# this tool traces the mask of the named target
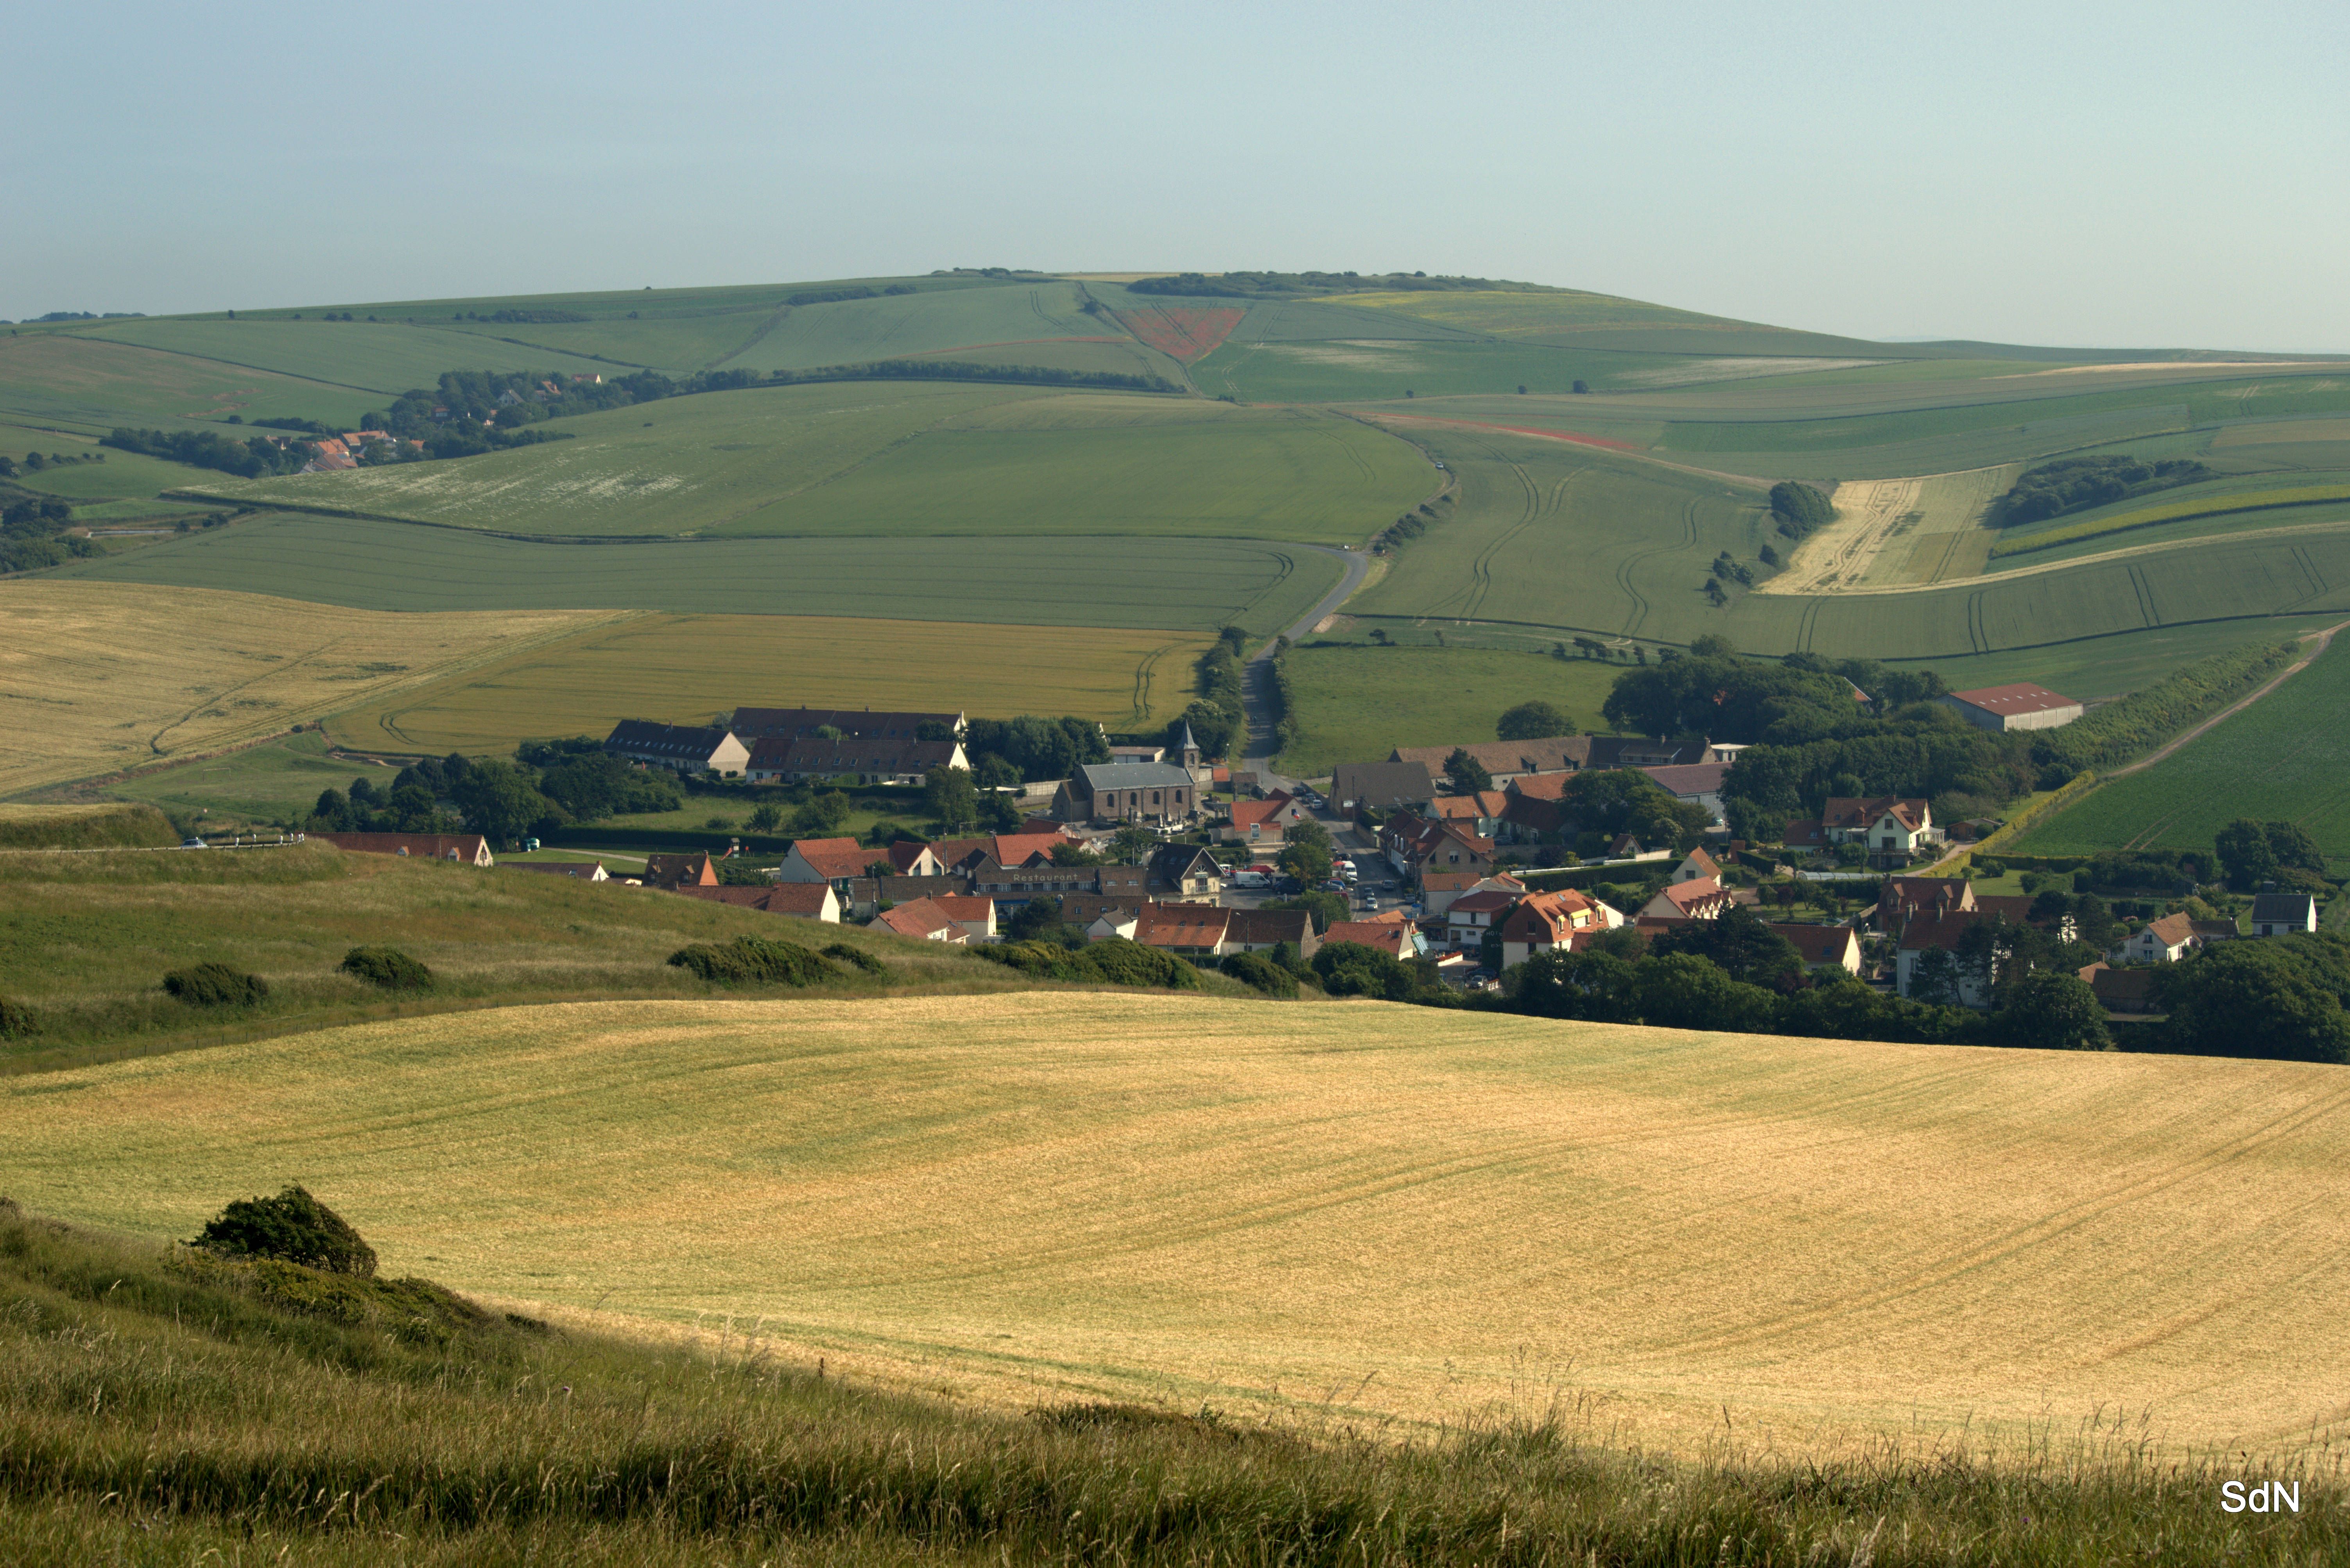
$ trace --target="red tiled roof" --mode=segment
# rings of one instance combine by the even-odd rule
[[[1950,692],[1950,698],[1985,711],[2003,715],[2034,712],[2080,705],[2078,701],[2034,683],[2022,682],[1993,687]]]
[[[1912,831],[1921,826],[1927,819],[1928,801],[1913,797],[1885,796],[1881,797],[1831,797],[1826,803],[1823,820],[1827,826],[1846,829],[1870,826],[1889,813]]]
[[[922,898],[881,912],[875,921],[896,934],[920,939],[930,939],[938,931],[957,929],[957,922],[937,901]]]
[[[1438,797],[1433,804],[1433,810],[1439,819],[1473,819],[1500,817],[1506,809],[1508,797],[1504,791],[1488,790],[1469,794]]]
[[[1844,961],[1856,939],[1854,929],[1848,926],[1794,923],[1769,923],[1768,929],[1794,945],[1806,965]]]
[[[994,901],[991,896],[941,894],[931,896],[927,901],[934,903],[959,922],[984,922],[992,918]]]
[[[1334,943],[1351,942],[1376,949],[1399,958],[1414,950],[1409,940],[1409,926],[1403,924],[1384,922],[1353,921],[1334,923],[1323,933],[1322,941],[1325,948]]]
[[[827,896],[832,892],[828,882],[772,884],[764,887],[683,885],[669,889],[681,896],[782,915],[810,919],[821,919]]]
[[[999,865],[1009,867],[1027,865],[1040,856],[1049,862],[1054,847],[1068,841],[1057,833],[1023,833],[994,836],[990,844],[991,851]]]
[[[1147,903],[1139,909],[1138,930],[1134,940],[1145,945],[1167,947],[1211,947],[1226,940],[1230,911],[1209,905]]]
[[[889,858],[884,852],[861,845],[853,837],[797,840],[793,848],[810,867],[827,879],[862,876],[868,865]]]

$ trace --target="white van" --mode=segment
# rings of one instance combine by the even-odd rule
[[[1243,889],[1262,888],[1268,885],[1270,879],[1262,873],[1251,870],[1241,870],[1232,875],[1229,880],[1233,888]]]

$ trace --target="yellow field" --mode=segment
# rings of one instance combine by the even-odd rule
[[[825,618],[654,615],[599,627],[422,688],[354,708],[329,722],[328,733],[346,744],[425,751],[505,749],[520,739],[607,732],[618,719],[634,717],[702,723],[743,704],[962,711],[992,717],[1026,713],[1090,717],[1119,729],[1166,722],[1194,699],[1194,662],[1211,639],[1191,632]]]
[[[301,1179],[361,1228],[391,1273],[671,1325],[731,1324],[845,1370],[989,1399],[1084,1393],[1427,1417],[1558,1397],[1619,1439],[1691,1442],[1710,1434],[1791,1453],[1896,1427],[1920,1441],[1966,1423],[1978,1441],[2119,1410],[2161,1442],[2273,1451],[2344,1437],[2350,1351],[2335,1323],[2350,1275],[2349,1075],[2315,1065],[1725,1037],[1345,1004],[1055,993],[871,1002],[590,1003],[398,1021],[0,1083],[0,1187],[31,1210],[157,1236],[188,1236],[225,1199]]]
[[[0,795],[200,751],[276,732],[567,631],[616,618],[612,611],[388,613],[355,610],[242,593],[86,581],[17,580],[0,585]]]
[[[1995,535],[1981,524],[1992,502],[2012,485],[2022,464],[2011,464],[1930,475],[1843,483],[1833,494],[1838,519],[1793,548],[1787,569],[1762,583],[1756,591],[1770,595],[1867,591],[1889,587],[1932,584],[1981,574]]]

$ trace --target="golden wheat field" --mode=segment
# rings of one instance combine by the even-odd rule
[[[1422,1417],[1558,1398],[1620,1439],[1694,1443],[1710,1431],[1793,1450],[1877,1431],[2006,1433],[2118,1412],[2164,1443],[2277,1450],[2341,1433],[2350,1359],[2343,1335],[2350,1074],[2313,1065],[1715,1036],[1388,1007],[1061,992],[854,1002],[662,1002],[536,1007],[392,1022],[0,1083],[0,1188],[33,1210],[154,1235],[189,1236],[225,1199],[302,1180],[357,1223],[393,1272],[663,1325],[729,1324],[850,1373],[993,1400],[1086,1393]]]
[[[751,615],[654,615],[585,631],[354,709],[329,722],[329,732],[347,744],[425,751],[505,749],[520,739],[608,732],[615,721],[634,716],[702,724],[743,704],[955,711],[994,716],[1026,713],[1090,717],[1118,728],[1144,728],[1179,714],[1193,695],[1194,664],[1211,639],[1194,632]]]
[[[235,592],[92,582],[32,580],[0,584],[0,794],[211,749],[270,733],[507,650],[613,618],[609,611],[392,613],[360,611]]]

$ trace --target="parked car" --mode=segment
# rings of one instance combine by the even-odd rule
[[[1275,884],[1274,890],[1283,896],[1296,896],[1304,891],[1304,885],[1295,877],[1283,876]]]
[[[1269,879],[1261,873],[1252,870],[1243,870],[1232,875],[1229,881],[1233,888],[1241,889],[1259,889],[1267,886]]]
[[[209,847],[202,837],[191,836],[184,839],[180,847],[200,849]]]

